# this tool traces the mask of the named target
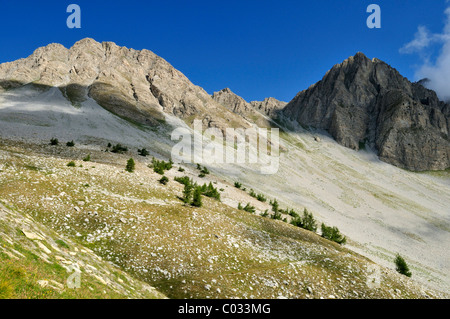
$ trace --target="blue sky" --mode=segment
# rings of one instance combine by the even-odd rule
[[[309,1],[289,0],[267,1],[261,0],[195,1],[161,1],[115,1],[60,0],[56,1],[0,1],[0,62],[6,62],[29,56],[38,47],[57,42],[69,47],[82,38],[91,37],[99,41],[112,41],[122,46],[137,49],[149,49],[162,57],[187,76],[193,83],[202,87],[210,94],[227,87],[248,101],[263,99],[270,96],[286,101],[292,99],[297,92],[320,80],[333,65],[360,51],[366,54],[369,58],[376,57],[389,63],[410,80],[415,80],[415,72],[423,62],[420,54],[400,54],[399,49],[413,39],[419,25],[425,26],[431,32],[442,32],[445,22],[444,10],[450,4],[444,0],[319,0]],[[366,8],[371,2],[381,6],[382,29],[369,29],[366,25]],[[71,3],[80,4],[82,29],[69,29],[66,25],[66,8]],[[435,47],[428,57],[438,54],[439,47]]]

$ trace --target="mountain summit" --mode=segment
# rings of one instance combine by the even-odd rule
[[[242,118],[227,109],[222,105],[214,101],[206,91],[190,82],[188,78],[162,58],[148,50],[137,50],[121,47],[112,42],[101,43],[89,38],[76,42],[69,50],[60,44],[52,44],[36,49],[32,55],[27,58],[0,65],[0,90],[13,88],[32,83],[32,84],[47,87],[59,87],[64,96],[74,104],[78,104],[90,97],[104,108],[115,114],[138,123],[153,126],[164,120],[167,113],[189,121],[194,117],[202,120],[205,125],[222,128],[234,123],[240,126],[246,126]]]
[[[449,137],[450,119],[450,105],[440,101],[434,91],[426,89],[421,83],[412,83],[400,75],[398,71],[378,59],[369,59],[362,53],[359,53],[336,65],[326,73],[323,79],[306,90],[300,92],[283,110],[284,115],[297,121],[304,126],[309,126],[326,130],[342,145],[357,150],[367,143],[378,151],[380,159],[391,164],[414,171],[433,170],[442,170],[450,167],[450,141]]]
[[[227,127],[249,127],[254,124],[263,127],[273,125],[273,121],[288,117],[302,125],[326,130],[342,145],[357,150],[367,144],[376,149],[381,160],[403,168],[415,171],[447,169],[450,165],[450,105],[439,100],[435,92],[424,87],[424,82],[411,83],[396,70],[378,59],[370,59],[360,52],[329,70],[322,80],[301,92],[288,105],[272,98],[250,104],[227,88],[210,96],[206,91],[190,82],[188,78],[162,58],[147,50],[133,50],[108,42],[99,43],[92,39],[87,38],[77,42],[69,49],[59,44],[52,44],[39,48],[27,58],[0,65],[0,91],[12,89],[28,84],[42,88],[57,87],[74,106],[79,106],[88,99],[93,99],[99,105],[112,113],[135,123],[156,126],[165,121],[167,115],[178,117],[190,125],[194,119],[201,119],[205,127],[216,127],[223,130]]]

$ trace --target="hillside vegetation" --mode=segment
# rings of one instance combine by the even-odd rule
[[[115,154],[96,149],[79,149],[75,147],[23,144],[4,141],[0,144],[0,160],[1,238],[0,295],[9,298],[119,298],[123,297],[176,298],[438,298],[443,295],[420,286],[411,279],[396,273],[394,269],[380,268],[368,259],[314,233],[281,221],[236,209],[216,199],[203,196],[201,208],[183,204],[183,185],[174,181],[174,177],[190,176],[194,180],[221,184],[224,197],[239,193],[248,203],[257,200],[234,186],[218,180],[212,175],[199,179],[197,169],[185,166],[183,173],[176,167],[164,172],[169,181],[165,185],[159,182],[161,175],[148,168],[151,158],[135,157],[135,169],[131,173],[124,170],[130,154]],[[67,289],[64,285],[70,273],[64,268],[76,262],[81,266],[81,289]],[[66,166],[69,161],[75,161],[75,167]],[[379,277],[374,277],[374,269],[379,269]],[[90,153],[90,161],[82,160]]]

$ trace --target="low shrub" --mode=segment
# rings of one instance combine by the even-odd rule
[[[161,184],[166,185],[169,181],[169,179],[165,176],[163,176],[159,181]]]
[[[145,157],[149,155],[150,153],[144,148],[142,149],[138,149],[138,155]]]
[[[114,145],[111,150],[112,153],[123,154],[123,153],[128,151],[128,148],[124,146],[123,146],[119,143],[115,145]],[[110,145],[109,143],[108,145]]]
[[[70,161],[67,165],[69,167],[76,167],[76,165],[74,161]]]

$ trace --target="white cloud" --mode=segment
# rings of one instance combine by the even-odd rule
[[[410,53],[419,52],[428,47],[433,41],[433,35],[431,35],[428,29],[424,26],[419,26],[418,29],[417,33],[415,35],[414,40],[413,40],[405,45],[400,49],[400,53]]]
[[[399,51],[404,54],[418,53],[422,59],[423,63],[416,71],[415,77],[419,79],[426,78],[430,80],[427,85],[427,87],[436,91],[440,99],[445,100],[450,100],[450,7],[445,10],[447,18],[444,30],[440,33],[430,33],[428,29],[423,26],[419,26],[416,34],[413,40],[402,47]],[[438,43],[441,47],[437,58],[432,61],[430,60],[430,45]]]

